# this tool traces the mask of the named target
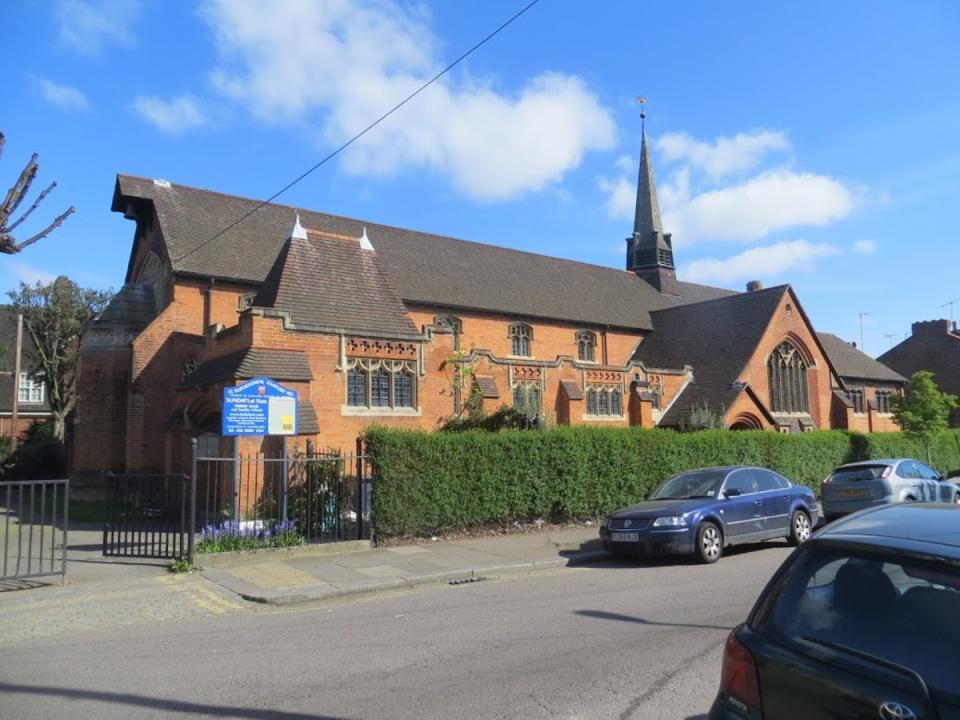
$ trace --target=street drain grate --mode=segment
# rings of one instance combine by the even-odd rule
[[[473,577],[464,579],[454,580],[447,581],[449,585],[461,585],[465,584],[474,583],[486,580],[488,578],[482,577]]]

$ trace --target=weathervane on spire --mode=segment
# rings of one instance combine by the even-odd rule
[[[641,115],[642,132],[645,132],[645,122],[646,114],[645,109],[646,99],[642,96],[638,96],[635,101],[641,110],[640,117]]]

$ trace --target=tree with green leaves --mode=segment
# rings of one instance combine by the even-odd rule
[[[957,398],[940,390],[934,381],[932,372],[926,371],[918,371],[912,375],[906,387],[904,395],[893,398],[893,416],[906,435],[917,438],[924,444],[927,454],[927,461],[930,462],[930,446],[933,439],[938,433],[948,428],[948,419],[950,412],[958,406]]]
[[[10,218],[25,199],[39,170],[38,155],[34,153],[14,184],[8,191],[0,206],[0,253],[15,254],[48,235],[65,221],[76,210],[72,206],[58,216],[44,229],[18,242],[12,233],[30,216],[57,185],[55,180],[47,188],[41,191],[29,208],[16,220],[11,223]],[[0,131],[0,156],[2,156],[5,138]]]
[[[65,276],[61,276],[49,284],[37,283],[33,286],[22,282],[18,289],[8,293],[14,313],[23,314],[25,330],[32,340],[31,357],[26,358],[25,366],[32,379],[46,383],[47,398],[53,417],[53,435],[63,441],[65,417],[76,404],[76,379],[79,357],[79,343],[82,332],[102,311],[113,297],[111,292],[82,288]]]

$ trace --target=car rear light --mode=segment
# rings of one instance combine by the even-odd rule
[[[882,474],[881,473],[881,478],[885,479],[889,477],[892,471],[892,466],[886,466]]]
[[[721,691],[732,705],[742,712],[762,717],[759,680],[756,662],[752,654],[738,639],[734,631],[727,637],[722,665],[721,678]]]
[[[829,484],[832,480],[833,474],[829,475],[824,479],[822,484]]]

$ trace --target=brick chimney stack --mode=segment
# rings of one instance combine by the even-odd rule
[[[951,330],[951,321],[944,319],[937,320],[916,322],[912,324],[912,336],[937,336],[950,334]]]

